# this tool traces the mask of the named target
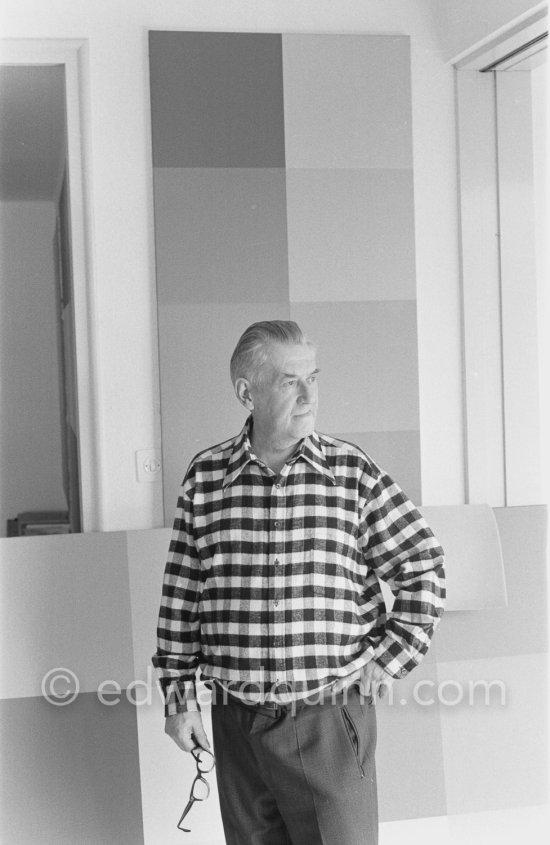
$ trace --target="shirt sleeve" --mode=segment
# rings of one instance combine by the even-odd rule
[[[388,613],[384,635],[374,652],[374,658],[392,677],[404,677],[420,662],[428,650],[431,639],[443,613],[445,597],[444,552],[423,517],[396,483],[385,473],[381,471],[370,490],[365,509],[361,542],[364,559],[380,579],[388,583],[395,598],[392,610]]]
[[[198,609],[202,585],[199,556],[194,542],[193,513],[194,470],[190,467],[179,493],[173,529],[164,576],[157,631],[157,650],[152,659],[165,699],[165,716],[199,709],[196,695],[195,678],[200,652],[200,621]]]

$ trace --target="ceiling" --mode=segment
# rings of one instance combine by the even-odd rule
[[[0,69],[0,201],[29,200],[52,200],[57,198],[65,158],[66,136],[64,69],[62,65],[56,66],[14,66],[2,65]]]

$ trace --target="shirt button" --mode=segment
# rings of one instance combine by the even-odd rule
[[[276,528],[280,528],[281,526],[281,522],[279,521],[275,521],[274,523],[274,527]]]
[[[276,598],[273,602],[273,604],[276,608],[278,606],[279,602]]]
[[[274,562],[276,566],[280,566],[281,565],[279,560],[277,558]]]
[[[407,670],[403,668],[404,669],[399,670],[399,674],[402,678],[403,677],[407,675]]]

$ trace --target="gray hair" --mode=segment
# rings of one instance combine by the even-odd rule
[[[295,321],[273,320],[271,321],[262,321],[251,324],[241,336],[232,355],[230,363],[230,371],[233,384],[242,377],[258,384],[260,380],[259,375],[269,356],[269,347],[275,343],[286,344],[303,344],[312,345]]]

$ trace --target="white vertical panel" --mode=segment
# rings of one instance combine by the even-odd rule
[[[493,77],[474,71],[458,71],[457,76],[458,123],[458,139],[460,163],[460,195],[464,353],[467,503],[472,504],[487,503],[495,506],[504,505],[504,469],[502,403],[502,378],[497,195]]]
[[[541,501],[541,475],[537,322],[537,291],[535,246],[533,175],[533,149],[530,76],[528,72],[497,73],[497,108],[501,279],[503,338],[504,399],[506,467],[506,504],[511,505],[535,504]]]
[[[414,37],[411,42],[412,57],[413,125],[415,237],[418,337],[422,500],[433,505],[465,503],[465,456],[462,374],[462,338],[458,240],[459,236],[458,221],[456,150],[456,130],[453,69],[441,65],[436,51],[427,50]]]
[[[548,150],[548,70],[547,61],[531,70],[532,107],[533,111],[533,147],[535,228],[538,316],[540,419],[542,490],[541,502],[550,504],[550,443],[547,433],[550,429],[550,296],[548,251]]]

